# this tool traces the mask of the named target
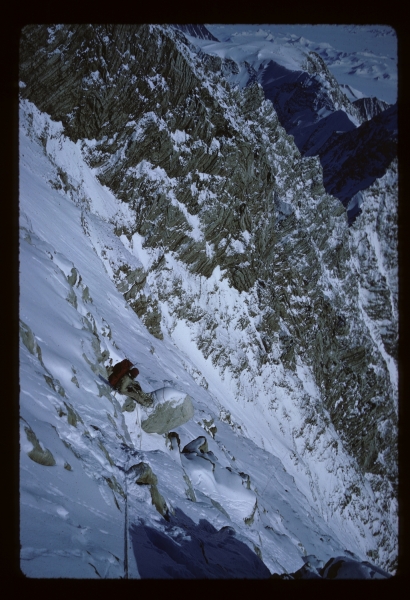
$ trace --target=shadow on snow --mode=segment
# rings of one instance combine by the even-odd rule
[[[183,579],[198,578],[268,578],[270,574],[269,570],[255,553],[246,545],[235,537],[234,529],[228,526],[218,530],[205,519],[200,520],[198,526],[181,510],[176,507],[174,516],[170,515],[169,521],[161,521],[161,531],[147,525],[141,520],[130,527],[130,539],[141,578],[179,578]]]

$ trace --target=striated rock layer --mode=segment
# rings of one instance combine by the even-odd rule
[[[377,519],[368,516],[369,494],[337,467],[337,442],[332,465],[337,482],[323,492],[328,505],[320,508],[325,516],[336,512],[373,530],[375,544],[366,554],[376,563],[393,570],[396,562],[397,406],[397,296],[392,286],[396,276],[394,240],[376,247],[370,229],[365,241],[359,219],[349,230],[343,205],[324,191],[321,165],[317,157],[302,158],[292,139],[279,124],[277,114],[257,83],[239,93],[205,64],[179,31],[155,26],[73,26],[26,26],[21,40],[20,95],[63,124],[65,135],[78,144],[101,183],[130,208],[131,219],[119,212],[109,224],[127,251],[142,258],[140,266],[112,262],[109,243],[95,248],[125,299],[155,337],[161,339],[166,331],[180,344],[185,330],[197,354],[198,376],[206,387],[206,369],[211,365],[239,402],[249,402],[278,423],[292,445],[295,469],[306,469],[311,497],[319,503],[315,471],[322,452],[321,442],[324,430],[334,427],[357,472],[358,481],[369,482]],[[80,183],[61,168],[56,184],[77,202]],[[295,421],[281,410],[280,396],[284,393],[292,397],[304,422]],[[83,198],[83,229],[91,237],[92,220],[87,210],[89,199]],[[397,196],[397,180],[391,177],[391,197]],[[381,217],[377,217],[378,235],[383,237]],[[48,131],[44,130],[44,148],[47,153]],[[315,385],[305,385],[308,373]],[[395,214],[386,209],[393,222]]]
[[[359,98],[352,103],[359,109],[361,115],[365,120],[369,120],[386,110],[391,106],[389,104],[375,97],[363,98]]]

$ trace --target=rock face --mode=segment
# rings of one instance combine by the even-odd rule
[[[186,34],[202,39],[205,39],[213,41],[219,41],[205,26],[200,24],[196,25],[192,24],[179,24],[174,26],[179,29]]]
[[[146,433],[158,433],[160,434],[167,433],[173,429],[185,423],[193,417],[194,411],[191,398],[187,395],[173,388],[167,387],[156,391],[151,394],[154,403],[152,411],[146,419],[142,421],[141,426]]]
[[[107,241],[100,243],[92,233],[92,218],[87,209],[91,200],[83,197],[83,228],[121,293],[156,338],[161,339],[166,331],[179,344],[179,324],[183,324],[204,366],[208,360],[239,404],[255,403],[264,416],[277,422],[294,453],[303,458],[312,495],[316,498],[314,470],[328,450],[320,446],[324,432],[333,427],[342,442],[332,447],[327,469],[338,474],[333,488],[329,489],[329,509],[371,528],[374,538],[373,560],[393,569],[396,557],[394,510],[397,480],[397,366],[395,360],[397,333],[397,297],[387,283],[394,280],[395,266],[387,259],[395,251],[391,245],[384,249],[390,274],[387,278],[349,229],[342,202],[326,193],[318,157],[302,157],[291,136],[280,126],[278,115],[257,82],[241,92],[231,90],[229,84],[200,59],[179,30],[145,25],[137,26],[26,26],[21,41],[21,96],[63,124],[65,135],[77,143],[101,183],[123,202],[124,211],[118,211],[107,226]],[[192,403],[187,395],[159,397],[156,391],[153,413],[141,424],[145,432],[165,433],[193,416]],[[61,172],[59,186],[78,201],[81,184],[73,175]],[[368,524],[368,509],[360,491],[370,484],[379,521]],[[369,257],[369,291],[363,316],[363,287],[356,274]],[[303,423],[293,422],[281,405],[282,393],[289,397],[303,416]],[[343,448],[355,465],[349,473],[338,467],[338,452]],[[122,262],[114,263],[109,250],[121,242]],[[298,97],[296,82],[291,83],[295,102],[302,107],[307,97]],[[313,85],[320,60],[313,56],[310,65]],[[317,148],[307,138],[300,141],[308,154]],[[390,325],[384,330],[384,319],[394,315]],[[44,131],[44,152],[47,148],[48,132]],[[391,194],[397,194],[397,183],[392,182]],[[145,262],[135,259],[137,248]]]
[[[291,71],[273,62],[266,67],[259,78],[267,98],[271,100],[278,114],[279,120],[289,134],[294,136],[295,143],[303,155],[309,156],[318,155],[323,169],[323,182],[326,192],[335,196],[346,206],[359,191],[366,189],[378,178],[383,176],[397,154],[397,105],[391,106],[377,98],[363,98],[350,102],[333,76],[327,68],[324,62],[315,52],[308,54],[304,71]],[[348,214],[350,224],[356,214]]]
[[[151,466],[145,462],[141,462],[131,467],[128,471],[128,476],[133,478],[136,477],[135,481],[136,485],[149,486],[152,504],[153,504],[158,512],[163,516],[168,519],[168,515],[169,513],[166,501],[159,491],[157,486],[158,480],[157,476],[153,472]]]
[[[368,97],[358,99],[353,102],[354,106],[358,108],[363,119],[369,120],[391,107],[389,104],[375,97],[366,98]]]

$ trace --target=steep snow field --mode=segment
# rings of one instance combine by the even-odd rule
[[[112,282],[112,270],[125,262],[135,268],[156,258],[141,247],[143,241],[136,233],[131,244],[125,236],[116,237],[111,220],[130,217],[129,208],[98,182],[95,172],[84,162],[80,140],[76,145],[62,134],[62,127],[27,101],[22,101],[20,123],[20,277],[21,569],[30,577],[267,577],[271,573],[293,572],[303,566],[305,557],[314,555],[325,562],[332,557],[343,556],[365,560],[374,543],[373,530],[381,516],[375,512],[371,487],[359,474],[330,425],[320,438],[317,463],[305,464],[289,433],[287,421],[305,426],[292,396],[297,392],[279,386],[247,390],[251,402],[238,402],[231,390],[229,378],[223,378],[210,359],[206,360],[191,340],[192,332],[184,321],[164,324],[164,340],[152,337]],[[144,433],[140,425],[146,410],[138,406],[134,412],[121,411],[125,398],[113,392],[102,379],[109,357],[115,362],[126,357],[138,365],[140,385],[147,393],[167,386],[192,396],[195,412],[193,419],[176,429],[181,446],[165,435]],[[246,300],[246,293],[232,292],[216,268],[209,280],[192,275],[183,283],[207,302],[218,301],[221,314],[229,305]],[[145,461],[157,478],[157,489],[165,504],[162,516],[153,504],[152,487],[136,484],[132,466]],[[344,494],[347,482],[359,484],[362,494],[343,509],[332,510]],[[319,396],[309,370],[301,364],[297,374],[313,403]],[[201,435],[206,437],[209,453],[178,451]],[[281,409],[280,415],[268,406],[273,394]],[[61,172],[70,173],[70,182],[58,178]],[[221,290],[213,299],[211,292],[216,282]],[[179,266],[168,259],[176,275]],[[166,303],[160,307],[167,320]]]

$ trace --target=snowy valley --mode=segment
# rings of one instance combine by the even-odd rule
[[[344,202],[326,192],[318,153],[302,152],[258,80],[239,80],[244,64],[206,54],[204,45],[217,41],[194,39],[169,26],[26,26],[21,37],[20,88],[20,532],[22,573],[32,578],[264,578],[289,575],[384,578],[397,569],[397,414],[398,410],[397,327],[397,162],[390,144],[391,159],[361,185],[346,181]],[[131,404],[107,383],[107,367],[128,357],[138,368],[141,388],[158,400],[191,397],[194,417],[168,431],[147,433],[145,424],[155,409]],[[349,122],[349,137],[368,123],[368,139],[394,129],[390,108],[368,119],[343,95],[342,117]],[[329,163],[341,155],[325,138]]]

